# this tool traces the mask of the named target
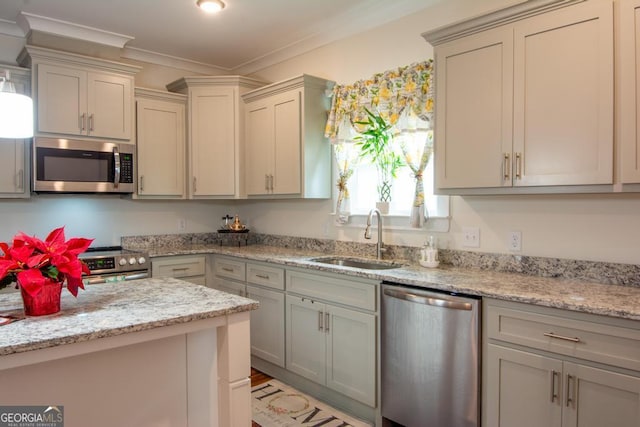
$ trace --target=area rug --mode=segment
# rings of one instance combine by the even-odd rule
[[[332,427],[367,427],[371,425],[337,410],[295,389],[276,380],[273,379],[265,383],[252,388],[252,406],[254,426],[267,427],[296,427],[300,426],[307,427],[313,426]]]

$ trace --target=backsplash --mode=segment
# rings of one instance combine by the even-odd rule
[[[486,253],[444,249],[440,249],[439,256],[441,265],[510,273],[518,273],[534,276],[584,280],[599,283],[640,287],[640,265],[575,260],[504,254]],[[178,248],[193,245],[234,245],[256,244],[332,254],[371,258],[375,256],[375,244],[311,238],[262,234],[246,233],[235,235],[212,233],[193,233],[141,236],[125,236],[121,238],[121,243],[124,247],[133,248],[158,247]],[[387,245],[383,258],[415,263],[419,256],[419,247]]]

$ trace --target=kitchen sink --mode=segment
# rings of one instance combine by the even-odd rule
[[[390,261],[367,260],[341,257],[325,257],[312,259],[309,261],[325,264],[348,267],[358,268],[368,270],[379,270],[392,269],[402,267],[401,264]]]

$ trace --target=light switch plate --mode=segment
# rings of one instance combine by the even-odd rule
[[[480,248],[480,233],[479,228],[475,227],[462,227],[463,237],[463,247],[469,247]]]

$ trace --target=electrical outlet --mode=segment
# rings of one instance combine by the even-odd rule
[[[511,231],[509,234],[508,246],[510,251],[521,251],[522,249],[522,233],[519,231]]]
[[[178,218],[178,231],[185,231],[186,229],[186,221],[184,218],[180,218],[179,220]]]
[[[463,233],[463,247],[473,247],[477,248],[480,247],[480,233],[479,228],[475,227],[463,227],[462,231]]]

